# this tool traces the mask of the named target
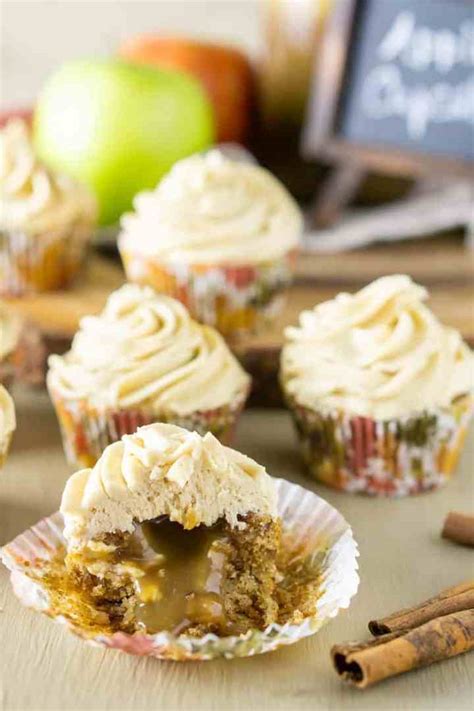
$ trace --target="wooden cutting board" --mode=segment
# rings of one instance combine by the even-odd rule
[[[408,273],[416,280],[429,288],[431,296],[430,305],[442,321],[460,330],[466,340],[474,345],[474,305],[473,296],[474,274],[474,253],[466,248],[457,240],[440,239],[414,242],[409,244],[384,245],[342,254],[317,254],[303,253],[299,259],[295,284],[291,289],[286,307],[274,327],[264,334],[247,339],[238,349],[243,353],[265,350],[270,351],[280,349],[283,328],[290,323],[295,323],[300,311],[332,297],[341,290],[353,291],[381,275],[392,273]],[[121,285],[125,278],[121,266],[115,260],[93,255],[75,287],[67,291],[52,292],[11,300],[12,306],[41,329],[46,338],[69,342],[77,329],[80,318],[84,315],[98,313],[103,307],[109,293]]]

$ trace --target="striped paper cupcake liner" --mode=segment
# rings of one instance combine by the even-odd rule
[[[203,435],[210,430],[223,444],[229,444],[232,440],[239,416],[245,404],[248,394],[248,389],[236,397],[234,402],[211,410],[193,412],[188,415],[180,415],[158,412],[149,408],[119,409],[106,409],[102,411],[92,408],[83,400],[67,400],[50,388],[50,395],[54,404],[60,426],[63,444],[68,463],[75,468],[92,467],[108,445],[121,439],[122,435],[134,433],[137,428],[157,421],[177,425]]]
[[[296,252],[289,252],[284,258],[257,265],[223,266],[163,263],[148,256],[132,253],[122,248],[121,255],[128,280],[153,287],[157,292],[169,295],[184,303],[195,319],[214,327],[230,340],[261,331],[272,323],[280,311],[285,299],[285,293],[292,280]]]
[[[438,488],[450,479],[460,455],[470,419],[474,411],[474,400],[466,395],[454,402],[450,408],[435,409],[403,418],[380,421],[365,417],[356,417],[340,412],[319,412],[303,406],[290,398],[288,402],[301,443],[303,456],[310,476],[334,488],[350,492],[381,496],[404,496]]]
[[[64,550],[63,521],[59,513],[41,521],[8,544],[0,552],[4,563],[11,572],[11,581],[15,594],[24,605],[45,613],[91,644],[120,650],[134,655],[179,661],[204,660],[252,656],[292,644],[319,631],[329,620],[348,607],[358,588],[359,581],[357,560],[358,550],[350,527],[339,512],[319,497],[301,487],[277,478],[275,482],[278,496],[278,514],[282,519],[284,535],[283,540],[291,556],[292,551],[308,560],[319,583],[319,592],[314,613],[297,623],[272,624],[264,630],[251,630],[240,636],[219,637],[214,634],[207,634],[200,638],[166,632],[151,634],[118,632],[110,635],[88,633],[63,616],[57,616],[50,608],[48,593],[41,580],[46,564]]]
[[[66,231],[59,231],[33,235],[20,231],[0,231],[0,294],[11,296],[18,296],[23,294],[53,290],[68,286],[76,275],[82,263],[85,248],[91,234],[91,227],[82,223],[71,227]]]

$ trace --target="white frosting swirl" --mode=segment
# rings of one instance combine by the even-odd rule
[[[22,120],[12,120],[0,132],[0,228],[12,230],[20,229],[32,234],[53,230],[60,230],[82,222],[93,225],[96,215],[96,204],[90,193],[78,183],[67,176],[59,175],[48,170],[40,163],[35,155],[28,128]]]
[[[11,397],[4,387],[0,384],[0,457],[4,455],[10,440],[12,434],[16,427],[15,409],[13,401]]]
[[[70,547],[77,547],[104,532],[133,531],[134,524],[164,515],[190,529],[201,524],[209,526],[224,517],[232,526],[239,525],[238,516],[252,512],[276,516],[276,494],[272,480],[263,467],[244,455],[220,444],[212,434],[207,433],[204,437],[176,426],[158,423],[140,428],[132,435],[125,435],[120,441],[108,446],[93,469],[81,470],[69,478],[62,497],[61,508],[65,523],[65,535]]]
[[[282,355],[282,381],[286,392],[302,405],[317,409],[334,409],[383,420],[411,414],[429,408],[449,406],[456,397],[474,391],[474,357],[458,332],[442,325],[423,302],[427,297],[427,291],[413,282],[408,276],[394,275],[379,279],[355,294],[341,293],[334,299],[301,314],[299,327],[285,329],[286,342]]]
[[[66,398],[84,398],[99,409],[122,407],[149,406],[158,414],[186,415],[196,411],[213,409],[233,402],[236,396],[245,392],[249,384],[249,378],[229,349],[221,336],[213,328],[201,325],[192,319],[183,305],[171,298],[156,294],[151,288],[134,285],[125,285],[110,296],[102,314],[81,319],[80,329],[74,338],[71,349],[65,356],[51,356],[49,362],[48,384],[51,390]]]
[[[0,300],[0,362],[14,351],[18,343],[21,330],[21,320],[9,310],[5,302]]]
[[[280,182],[261,167],[248,163],[229,160],[215,150],[204,155],[198,154],[178,162],[153,192],[145,192],[138,195],[134,201],[135,213],[122,217],[122,233],[119,239],[120,248],[170,261],[200,264],[222,264],[259,263],[279,258],[298,246],[302,228],[301,214],[295,202]]]

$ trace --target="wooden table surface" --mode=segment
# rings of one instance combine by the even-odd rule
[[[474,552],[442,540],[439,534],[445,514],[451,509],[472,510],[474,455],[472,435],[456,476],[444,490],[402,500],[378,500],[337,493],[303,479],[289,417],[285,411],[251,410],[244,414],[235,446],[266,465],[270,473],[305,484],[336,506],[352,525],[360,548],[361,588],[351,607],[316,635],[293,646],[270,654],[241,660],[181,664],[134,657],[89,646],[43,616],[21,607],[10,589],[7,570],[0,566],[0,708],[6,711],[77,710],[217,710],[344,709],[458,710],[472,708],[474,655],[467,655],[397,678],[363,692],[344,686],[330,666],[329,649],[334,642],[367,637],[367,620],[424,599],[449,586],[474,576]],[[42,517],[57,509],[67,472],[55,417],[45,393],[15,392],[19,424],[9,461],[0,475],[0,545],[8,541]]]

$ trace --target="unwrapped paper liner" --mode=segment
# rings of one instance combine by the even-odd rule
[[[248,395],[248,389],[237,395],[234,402],[211,410],[197,411],[188,415],[160,414],[150,408],[114,409],[97,410],[92,408],[83,400],[69,400],[62,397],[50,387],[50,394],[55,407],[60,426],[65,453],[69,464],[75,468],[90,467],[94,465],[108,445],[121,439],[122,435],[134,433],[139,427],[156,422],[164,422],[185,428],[203,435],[209,430],[224,444],[231,444],[236,425]]]
[[[93,644],[121,650],[131,654],[179,661],[242,657],[272,651],[282,646],[291,644],[318,631],[328,620],[336,616],[340,610],[348,607],[357,590],[359,582],[357,559],[358,549],[350,527],[339,512],[318,496],[283,479],[275,479],[278,496],[278,513],[282,517],[284,541],[291,541],[292,549],[307,555],[318,570],[320,589],[315,614],[299,623],[272,624],[264,630],[251,630],[240,636],[219,637],[214,634],[207,634],[201,638],[196,638],[164,632],[149,635],[141,633],[128,634],[120,632],[108,636],[101,634],[89,638],[80,628],[74,628],[63,616],[54,617],[56,621],[67,625],[77,634]],[[58,513],[39,522],[1,549],[2,560],[11,572],[11,581],[16,595],[24,605],[48,614],[48,596],[40,581],[34,581],[27,575],[32,572],[41,575],[41,561],[52,559],[65,545],[62,516]]]
[[[474,408],[474,399],[468,395],[458,399],[448,408],[439,408],[396,419],[381,421],[339,412],[318,411],[302,406],[293,399],[287,398],[301,443],[303,455],[310,475],[321,482],[338,489],[354,493],[363,493],[376,496],[404,496],[438,488],[449,480],[458,460]]]
[[[121,254],[128,280],[153,287],[157,292],[166,294],[182,302],[196,320],[214,327],[230,340],[258,332],[272,323],[280,312],[284,301],[285,292],[292,280],[296,252],[292,251],[282,258],[264,263],[222,266],[174,263],[164,263],[150,257],[122,250]]]

